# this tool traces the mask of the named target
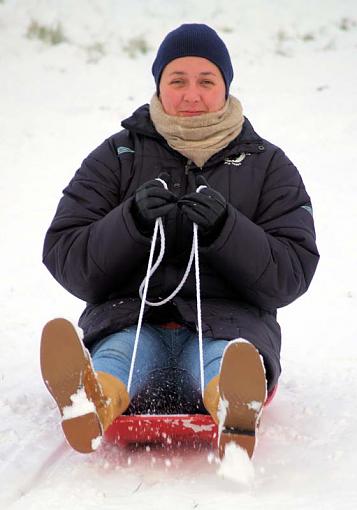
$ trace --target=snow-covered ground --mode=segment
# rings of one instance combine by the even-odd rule
[[[357,507],[357,444],[356,433],[357,355],[357,147],[357,0],[183,0],[170,2],[163,0],[0,0],[0,239],[1,253],[0,276],[0,508],[23,509],[165,509],[173,505],[178,509],[350,509]],[[231,92],[239,97],[257,132],[283,148],[299,168],[313,200],[321,262],[309,293],[279,314],[283,330],[282,373],[278,396],[263,416],[258,448],[253,463],[255,474],[245,465],[247,484],[232,483],[218,476],[218,467],[207,448],[200,451],[126,451],[106,445],[89,457],[73,453],[62,440],[58,413],[41,380],[38,357],[40,331],[44,322],[55,316],[64,316],[75,322],[84,304],[62,290],[41,265],[42,241],[62,191],[83,158],[106,137],[120,129],[120,120],[129,115],[137,106],[149,100],[154,90],[150,69],[158,43],[169,30],[186,21],[204,21],[219,31],[230,49],[236,73]],[[57,28],[58,45],[47,41],[42,27]]]

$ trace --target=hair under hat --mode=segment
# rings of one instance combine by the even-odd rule
[[[204,24],[198,24],[184,24],[167,34],[159,48],[154,62],[152,68],[152,73],[155,79],[158,96],[159,94],[159,85],[162,73],[166,65],[173,60],[177,58],[189,56],[195,56],[205,58],[214,63],[220,70],[224,79],[226,88],[226,97],[229,93],[229,89],[233,76],[233,69],[229,53],[223,41],[213,29]]]

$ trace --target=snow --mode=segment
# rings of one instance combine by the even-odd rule
[[[92,449],[93,450],[97,450],[101,444],[102,442],[102,436],[97,436],[99,437],[94,438],[91,443]],[[109,467],[109,464],[108,465]]]
[[[229,403],[225,398],[220,397],[218,404],[217,416],[218,420],[218,433],[219,437],[222,432],[226,417],[228,409]]]
[[[226,445],[225,452],[225,456],[218,469],[217,474],[221,477],[232,481],[239,485],[248,486],[248,487],[253,483],[255,474],[253,465],[246,451],[234,442],[231,442]]]
[[[69,406],[65,406],[62,410],[62,419],[65,420],[71,419],[91,413],[95,413],[96,411],[95,407],[93,402],[89,400],[86,394],[84,387],[80,387],[75,394],[71,395],[70,399],[73,403]]]
[[[260,411],[262,407],[262,402],[258,401],[252,401],[248,403],[247,402],[247,407],[251,410],[255,410],[257,413],[260,412]]]
[[[208,425],[197,425],[193,423],[190,422],[190,420],[182,420],[182,426],[186,428],[192,429],[195,432],[211,431],[214,427],[215,426],[213,423]]]
[[[210,510],[219,507],[230,509],[351,509],[357,506],[356,420],[357,360],[357,268],[357,156],[356,147],[357,125],[357,4],[355,0],[219,0],[167,2],[163,0],[26,0],[0,0],[0,204],[1,287],[0,388],[0,509],[60,510],[98,508],[165,509],[174,503],[177,510],[196,508]],[[229,47],[236,71],[231,93],[239,97],[257,132],[283,148],[301,172],[308,191],[312,196],[321,261],[310,291],[294,304],[278,312],[283,334],[282,357],[283,371],[275,401],[263,412],[254,459],[254,482],[247,485],[226,480],[217,475],[218,464],[212,461],[211,449],[120,449],[104,443],[91,456],[74,453],[63,439],[58,411],[44,386],[39,371],[39,339],[44,322],[59,315],[76,322],[84,304],[61,289],[40,263],[44,233],[54,213],[61,192],[88,153],[119,128],[120,121],[152,96],[154,85],[150,70],[157,46],[167,31],[186,21],[203,21],[218,29]],[[54,46],[26,35],[32,22],[54,28],[59,21],[65,41]],[[247,463],[242,471],[248,476],[251,466]],[[235,461],[226,459],[234,472]]]

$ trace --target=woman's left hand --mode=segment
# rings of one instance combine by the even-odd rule
[[[177,203],[177,204],[184,215],[194,223],[198,225],[199,229],[204,236],[218,235],[225,221],[227,214],[227,203],[224,197],[217,191],[210,187],[205,179],[202,175],[199,175],[196,180],[197,187],[202,186],[207,186],[198,192],[193,192],[183,196]]]

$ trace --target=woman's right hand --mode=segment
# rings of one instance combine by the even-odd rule
[[[174,194],[164,187],[162,183],[156,178],[145,183],[138,188],[135,194],[133,206],[133,214],[135,222],[140,231],[146,232],[152,229],[157,218],[165,216],[170,212],[177,202],[177,198]],[[169,175],[166,173],[161,173],[158,178],[168,183]]]

